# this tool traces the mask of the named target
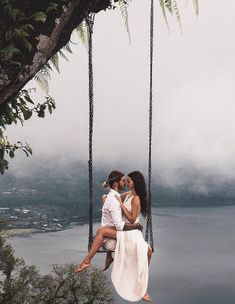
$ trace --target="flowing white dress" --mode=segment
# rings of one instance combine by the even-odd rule
[[[140,300],[145,294],[147,290],[149,273],[148,260],[147,253],[148,249],[148,245],[145,241],[143,237],[142,232],[138,230],[133,230],[129,231],[117,231],[117,240],[116,247],[114,255],[114,263],[111,275],[112,282],[117,292],[120,296],[126,300],[135,302]],[[127,197],[124,203],[125,207],[131,212],[131,202],[133,197]],[[122,217],[125,222],[129,222],[125,216]],[[136,222],[139,222],[139,217],[138,215]]]

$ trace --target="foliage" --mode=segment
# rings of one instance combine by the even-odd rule
[[[34,112],[39,117],[44,118],[47,110],[51,113],[55,108],[55,102],[50,96],[46,96],[46,101],[41,104],[39,103],[35,105],[30,94],[32,90],[21,90],[18,95],[12,98],[11,102],[1,105],[0,112],[0,173],[3,174],[8,168],[8,160],[6,159],[6,155],[14,159],[16,150],[21,150],[28,156],[32,154],[32,150],[28,144],[24,145],[19,141],[15,144],[11,144],[8,139],[3,133],[8,125],[20,123],[23,125],[25,121],[31,118]]]
[[[171,16],[175,15],[176,18],[182,32],[182,27],[181,23],[180,14],[177,2],[176,0],[159,0],[159,2],[164,19],[169,30],[169,28],[167,16],[167,11]],[[198,15],[199,9],[199,7],[198,0],[193,0],[193,2],[195,9],[197,15]]]
[[[125,28],[126,28],[129,40],[130,43],[131,39],[129,25],[128,18],[129,20],[128,13],[128,8],[127,10],[129,3],[130,5],[130,0],[118,0],[116,5],[119,7],[121,14],[122,17],[124,21]]]
[[[50,18],[55,18],[56,12],[61,10],[61,7],[67,2],[63,0],[40,1],[40,4],[32,5],[31,11],[27,10],[21,3],[21,1],[9,0],[2,0],[0,3],[0,37],[2,37],[0,43],[1,47],[0,52],[0,58],[4,65],[12,65],[12,67],[20,70],[23,68],[22,64],[24,61],[23,59],[30,55],[33,51],[35,38],[38,32],[40,33],[40,25]]]
[[[40,34],[46,35],[50,36],[50,24],[55,22],[68,3],[68,0],[48,0],[33,2],[30,8],[24,6],[24,1],[8,0],[1,0],[0,6],[0,87],[6,87],[10,84],[14,86],[14,82],[20,77],[24,78],[30,69],[30,65],[34,56],[37,51],[38,38]],[[11,144],[8,139],[3,133],[7,126],[20,121],[23,126],[23,122],[31,118],[34,111],[42,119],[45,115],[46,108],[51,113],[55,106],[53,99],[48,95],[49,87],[50,73],[53,67],[59,72],[59,56],[68,60],[64,52],[65,51],[71,52],[70,42],[65,47],[61,49],[55,54],[51,58],[34,77],[41,88],[47,93],[46,100],[44,103],[35,105],[28,91],[22,90],[6,104],[0,106],[0,173],[3,174],[8,167],[8,162],[5,156],[14,157],[16,150],[23,150],[27,156],[33,153],[28,144],[23,145],[19,140],[16,144]],[[105,8],[113,9],[119,6],[125,25],[130,41],[130,33],[128,21],[128,12],[127,8],[131,0],[105,0],[103,4]],[[167,12],[176,17],[181,28],[180,14],[176,0],[159,0],[163,16],[168,26],[167,17]],[[86,46],[88,44],[86,22],[82,22],[77,30],[81,39]],[[197,14],[198,14],[198,0],[192,0]],[[49,32],[45,33],[45,26],[42,34],[42,25],[45,25]]]
[[[54,55],[51,58],[39,71],[34,77],[34,79],[42,90],[49,94],[49,80],[51,79],[51,75],[50,74],[53,69],[53,67],[58,71],[56,72],[60,73],[59,64],[59,59],[60,57],[68,61],[68,59],[65,54],[65,52],[73,53],[72,52],[70,44],[69,42],[66,46],[65,46]]]
[[[0,87],[9,84],[16,73],[20,73],[20,77],[24,77],[24,74],[30,69],[26,62],[31,60],[35,53],[37,42],[37,37],[41,32],[42,25],[46,22],[53,22],[60,13],[67,2],[66,0],[59,0],[41,1],[33,3],[29,10],[21,1],[9,0],[0,1],[0,60],[1,64],[0,75]],[[28,157],[33,152],[27,143],[23,145],[20,141],[12,145],[4,134],[7,126],[19,122],[23,125],[24,121],[30,119],[34,111],[40,118],[44,118],[46,109],[51,113],[55,106],[54,100],[48,94],[48,83],[49,71],[53,65],[58,71],[58,55],[54,55],[49,63],[47,63],[35,77],[38,82],[47,92],[46,101],[41,104],[35,105],[30,95],[31,91],[22,90],[6,104],[2,104],[0,108],[0,173],[3,174],[8,167],[8,161],[6,155],[13,159],[16,150],[23,150]],[[63,55],[62,49],[59,54]],[[4,74],[6,68],[8,72]]]
[[[63,265],[65,266],[54,265],[52,273],[45,275],[40,275],[35,266],[26,266],[24,260],[15,257],[12,247],[8,244],[3,232],[0,229],[0,304],[18,304],[22,303],[39,304],[67,304],[88,303],[92,304],[99,303],[111,303],[113,298],[111,290],[104,275],[101,271],[94,269],[78,274],[74,273],[74,265]]]
[[[81,41],[88,51],[88,30],[87,25],[85,20],[83,20],[83,21],[75,30],[77,33]]]

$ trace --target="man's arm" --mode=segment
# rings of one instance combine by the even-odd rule
[[[123,226],[123,231],[133,230],[137,229],[141,231],[143,231],[143,225],[139,223],[132,223],[134,224],[130,223],[125,223],[124,228]]]
[[[125,223],[122,219],[122,217],[121,208],[117,200],[115,198],[115,201],[113,202],[111,207],[110,210],[114,225],[115,226],[117,230],[122,231],[133,230],[137,229],[142,231],[143,230],[143,226],[142,225],[138,223],[134,224],[130,223]]]
[[[124,227],[125,223],[122,219],[121,209],[118,202],[117,202],[115,198],[113,198],[113,200],[110,205],[109,209],[112,220],[114,225],[117,230],[122,231]]]

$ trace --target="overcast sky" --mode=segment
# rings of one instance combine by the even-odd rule
[[[182,35],[174,17],[168,17],[171,34],[169,34],[158,4],[156,8],[154,58],[154,103],[153,156],[154,170],[161,172],[162,177],[167,183],[176,182],[178,169],[186,167],[196,168],[202,172],[216,175],[226,179],[235,177],[235,38],[235,2],[231,0],[224,1],[214,0],[200,1],[200,12],[197,18],[191,0],[179,0],[183,33]],[[148,1],[133,0],[129,7],[129,23],[131,35],[131,45],[129,43],[123,20],[119,11],[101,12],[96,16],[94,38],[94,68],[95,88],[94,156],[95,166],[110,164],[115,167],[117,163],[127,164],[129,168],[143,168],[147,167],[149,59],[149,10]],[[20,140],[30,142],[35,154],[30,161],[31,162],[39,155],[56,156],[78,159],[86,163],[87,159],[88,117],[87,60],[87,51],[78,39],[73,36],[72,40],[78,44],[73,46],[73,55],[69,56],[70,63],[60,61],[61,74],[54,72],[50,84],[50,93],[56,101],[57,108],[52,115],[42,120],[37,118],[25,123],[23,128],[19,126],[9,128],[7,133],[12,140]],[[29,159],[19,157],[20,166],[25,166]],[[34,87],[35,83],[30,83],[27,87]],[[40,99],[38,93],[36,98]]]

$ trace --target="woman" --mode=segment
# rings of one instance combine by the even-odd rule
[[[130,248],[134,250],[133,255],[138,251],[144,253],[147,258],[147,262],[149,265],[152,253],[151,249],[144,240],[142,233],[138,230],[127,231],[123,232],[118,231],[113,227],[102,227],[99,228],[94,242],[99,243],[101,247],[104,238],[108,238],[117,239],[118,250],[115,250],[115,259],[114,268],[112,274],[112,278],[115,287],[120,295],[122,296],[123,291],[119,290],[123,280],[122,279],[123,272],[126,268],[121,269],[119,263],[119,262],[123,264],[122,261],[123,255],[127,259],[130,252]],[[146,185],[143,175],[139,171],[135,171],[128,174],[127,182],[127,186],[130,191],[123,194],[118,198],[123,214],[123,221],[131,223],[135,223],[139,222],[139,217],[141,213],[145,218],[146,216],[148,207]],[[95,254],[94,250],[90,250],[89,252],[81,264],[75,268],[75,272],[80,272],[91,266],[91,260]],[[113,260],[110,252],[109,251],[106,258],[105,269],[107,269]],[[143,300],[150,301],[151,299],[147,294],[143,296]],[[148,276],[148,271],[145,266],[145,284],[146,282],[146,276]],[[124,247],[129,245],[128,250]],[[131,240],[129,243],[125,240]],[[132,258],[129,264],[133,262]],[[124,253],[126,250],[126,256]],[[129,271],[126,277],[128,277]]]

